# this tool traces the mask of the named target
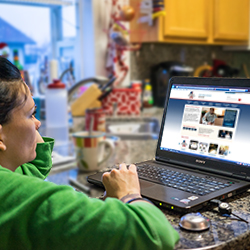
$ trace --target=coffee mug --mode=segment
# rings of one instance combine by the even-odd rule
[[[75,148],[77,166],[78,166],[79,170],[87,172],[95,171],[99,170],[102,164],[110,158],[113,153],[114,149],[114,144],[105,138],[105,133],[97,131],[90,133],[87,131],[81,131],[72,134],[72,136]]]

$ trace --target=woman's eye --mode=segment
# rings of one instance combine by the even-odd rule
[[[34,118],[35,117],[36,111],[34,111],[31,116],[31,118]]]
[[[34,109],[33,114],[32,112],[31,118],[35,118],[35,114],[37,113],[37,107],[35,105]]]

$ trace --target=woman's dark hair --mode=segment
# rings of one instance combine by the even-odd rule
[[[27,99],[28,91],[29,91],[27,86],[23,80],[22,79],[20,72],[16,66],[15,66],[9,61],[5,58],[0,56],[0,124],[2,125],[10,121],[10,119],[11,111],[15,108],[23,104]]]

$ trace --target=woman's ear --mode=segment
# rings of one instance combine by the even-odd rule
[[[2,129],[2,125],[0,125],[0,151],[5,151],[6,150],[6,146],[3,141],[2,139],[3,137],[2,131],[3,133]]]

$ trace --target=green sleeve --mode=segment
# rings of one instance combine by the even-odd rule
[[[8,170],[0,170],[0,176],[1,180],[0,185],[1,190],[0,197],[2,202],[0,208],[0,232],[1,238],[0,245],[0,249],[13,249],[17,250],[22,249],[34,249],[38,250],[42,249],[65,250],[72,249],[76,250],[80,249],[89,250],[113,250],[132,250],[136,249],[149,250],[166,250],[173,249],[175,244],[179,240],[179,235],[170,224],[162,212],[156,207],[148,203],[140,202],[129,204],[125,204],[118,200],[113,198],[109,198],[104,201],[94,198],[89,198],[85,194],[74,191],[70,186],[58,186],[52,183],[35,178],[14,173]]]
[[[28,163],[26,163],[18,167],[15,172],[24,175],[37,177],[43,179],[45,179],[51,170],[52,164],[51,154],[53,149],[54,143],[54,139],[45,137],[43,137],[44,141],[44,143],[38,143],[36,149],[36,158],[32,161]]]

